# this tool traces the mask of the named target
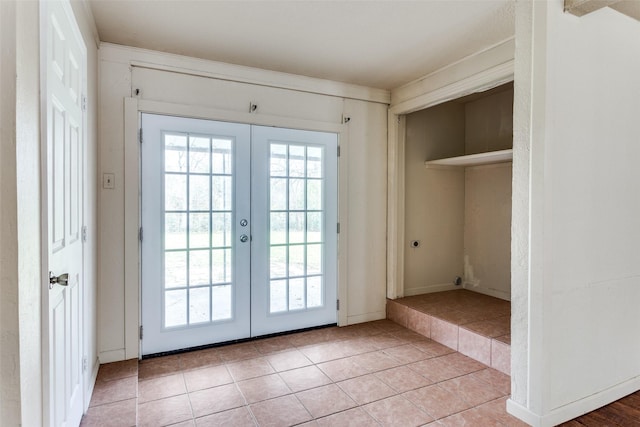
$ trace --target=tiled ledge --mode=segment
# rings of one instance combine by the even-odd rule
[[[497,337],[486,336],[454,323],[420,311],[412,307],[400,303],[394,300],[387,300],[387,318],[405,327],[474,359],[510,376],[510,346],[508,335]]]

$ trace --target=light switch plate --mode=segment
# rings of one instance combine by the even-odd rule
[[[103,175],[103,179],[102,181],[104,190],[105,189],[114,189],[115,187],[115,177],[113,173],[104,173]]]

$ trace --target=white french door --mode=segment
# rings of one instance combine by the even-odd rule
[[[336,232],[327,232],[337,224],[337,134],[282,129],[142,113],[142,232],[142,355],[150,354],[257,336],[336,322]]]

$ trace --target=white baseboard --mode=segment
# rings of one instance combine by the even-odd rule
[[[486,288],[479,286],[475,287],[474,284],[466,283],[463,285],[464,289],[475,292],[484,294],[490,296],[509,301],[511,300],[510,292],[502,291]]]
[[[361,315],[349,316],[347,318],[347,325],[356,324],[366,322],[386,319],[386,311],[380,311],[376,312],[366,313]]]
[[[552,427],[580,416],[613,402],[623,397],[640,390],[640,376],[639,376],[579,400],[552,410],[548,414],[542,415],[535,414],[528,409],[515,402],[510,399],[507,402],[507,411],[513,415],[534,427]]]
[[[88,410],[96,382],[100,364],[98,359],[96,359],[92,367],[88,385],[85,391],[84,410],[85,414],[87,410]]]
[[[408,288],[405,287],[404,292],[404,296],[411,296],[437,292],[461,289],[461,286],[457,286],[451,283],[445,284],[439,284]]]
[[[119,349],[117,350],[104,351],[99,353],[99,360],[100,364],[102,364],[114,362],[121,361],[125,360],[125,349]]]
[[[537,415],[530,411],[529,409],[510,399],[508,399],[506,408],[508,413],[528,424],[535,427],[539,427],[541,418]]]

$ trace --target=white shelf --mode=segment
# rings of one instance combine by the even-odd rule
[[[440,168],[463,167],[499,163],[512,161],[513,155],[513,149],[505,149],[507,150],[502,150],[476,154],[426,161],[425,164],[426,168]]]

